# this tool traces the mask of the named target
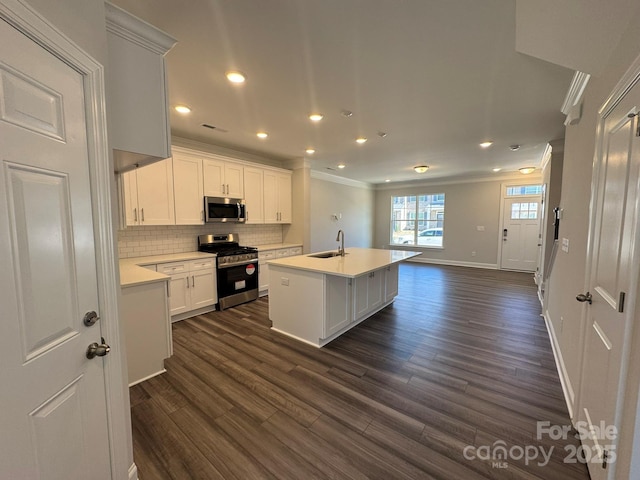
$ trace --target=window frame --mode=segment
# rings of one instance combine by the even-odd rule
[[[424,193],[400,195],[391,195],[390,202],[390,215],[389,246],[407,246],[431,249],[444,249],[444,229],[445,225],[444,218],[446,206],[446,195],[443,191],[435,193]],[[429,230],[440,230],[440,235],[422,235],[426,239],[441,238],[440,243],[436,245],[420,244],[421,233]],[[402,242],[403,236],[393,234],[399,232],[405,232],[413,237]],[[397,230],[396,226],[402,222],[406,223],[401,230]],[[402,209],[396,208],[400,203],[406,211],[399,215]],[[409,205],[415,203],[414,209],[403,205]],[[430,218],[425,218],[425,214],[428,210]],[[424,203],[429,199],[428,205],[425,209]],[[397,199],[404,199],[402,202]],[[438,208],[441,203],[441,209]],[[421,204],[423,209],[421,212]]]

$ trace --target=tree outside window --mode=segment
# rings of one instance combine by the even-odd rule
[[[445,194],[430,194],[407,196],[392,196],[391,221],[391,244],[400,245],[414,245],[438,248],[443,247]]]

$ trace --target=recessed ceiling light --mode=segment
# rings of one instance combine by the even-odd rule
[[[255,135],[259,138],[264,139],[268,137],[268,134],[265,132],[259,132]]]
[[[390,179],[385,179],[385,182],[388,182],[386,183],[390,182]]]
[[[479,144],[481,148],[486,148],[490,147],[493,143],[492,141],[486,141]]]
[[[315,153],[315,149],[311,148],[307,148],[309,149],[306,149],[306,153],[309,154],[313,154]]]
[[[367,138],[365,137],[358,137],[356,140],[357,143],[362,144],[366,142],[367,140]]]
[[[501,171],[501,168],[493,168],[492,170],[493,172],[497,172]]]
[[[429,168],[429,166],[421,165],[414,167],[414,171],[417,173],[425,173]]]
[[[323,115],[318,113],[314,113],[309,115],[309,119],[314,122],[318,122],[323,119]]]
[[[187,114],[191,112],[191,108],[185,105],[176,105],[174,108],[177,112],[183,114]]]
[[[533,173],[535,171],[535,167],[524,167],[519,169],[520,173],[525,174],[525,175]]]
[[[245,82],[246,78],[243,74],[237,71],[230,71],[226,73],[226,75],[227,79],[232,83],[237,84],[241,84]]]
[[[347,166],[344,164],[339,164],[338,167],[339,169],[343,169]]]

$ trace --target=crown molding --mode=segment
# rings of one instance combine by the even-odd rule
[[[582,115],[582,98],[586,87],[590,79],[591,75],[580,71],[576,71],[564,100],[561,110],[564,115],[566,115],[565,126],[578,124]]]
[[[315,170],[311,170],[311,178],[327,181],[344,185],[354,187],[368,189],[374,189],[374,185],[364,182],[329,174]]]
[[[438,179],[415,181],[398,182],[381,184],[377,184],[374,186],[376,190],[394,190],[410,188],[440,186],[448,185],[467,184],[490,182],[509,182],[514,181],[520,183],[526,181],[530,184],[530,181],[538,182],[541,178],[541,170],[537,167],[534,173],[528,175],[524,175],[519,172],[506,172],[502,174],[497,174],[490,176],[464,177],[453,177]]]
[[[155,53],[163,56],[178,42],[174,38],[150,24],[134,16],[128,12],[108,2],[105,2],[106,28],[108,32],[112,33]]]

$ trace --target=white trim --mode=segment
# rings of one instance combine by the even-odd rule
[[[566,116],[564,124],[566,126],[579,124],[582,116],[582,100],[585,90],[590,78],[590,75],[576,70],[560,111]]]
[[[494,270],[498,269],[498,264],[487,263],[471,262],[461,261],[442,259],[438,259],[428,258],[420,256],[409,259],[408,262],[432,264],[450,266],[455,266],[475,268]]]
[[[177,43],[177,40],[154,26],[134,16],[122,9],[106,1],[105,4],[106,26],[107,31],[156,54],[163,56]]]
[[[417,188],[425,186],[434,187],[448,185],[468,184],[490,182],[502,182],[521,179],[525,177],[521,172],[507,172],[500,174],[496,174],[489,176],[463,177],[452,177],[437,179],[416,181],[394,182],[374,185],[375,190],[396,190],[413,188]],[[534,179],[538,179],[537,182],[541,182],[541,173],[537,168],[535,172],[526,176],[527,180]]]
[[[551,142],[549,142],[545,147],[541,163],[541,175],[551,160],[554,148],[551,144]]]
[[[21,0],[0,0],[0,17],[69,65],[83,75],[84,81],[88,149],[95,243],[101,333],[113,347],[110,355],[104,359],[107,414],[107,422],[111,460],[111,479],[120,478],[131,469],[131,427],[129,418],[129,398],[125,375],[124,342],[120,335],[118,306],[119,286],[114,231],[112,220],[111,185],[113,178],[107,139],[107,125],[105,105],[104,67],[88,55],[47,20]]]
[[[368,189],[372,189],[375,187],[371,184],[351,179],[330,174],[322,172],[315,170],[311,170],[310,174],[312,178],[354,187]]]
[[[571,420],[574,421],[574,406],[575,396],[563,358],[559,343],[557,339],[553,325],[548,315],[548,311],[545,311],[545,313],[541,315],[543,317],[551,343],[553,353],[558,374],[560,379],[563,392]]]
[[[144,381],[148,380],[161,374],[166,373],[166,369],[164,368],[156,372],[145,377],[137,380],[136,381],[129,384],[129,388],[138,384]]]
[[[138,480],[138,476],[137,467],[134,462],[129,469],[128,475],[128,479],[131,480]]]

